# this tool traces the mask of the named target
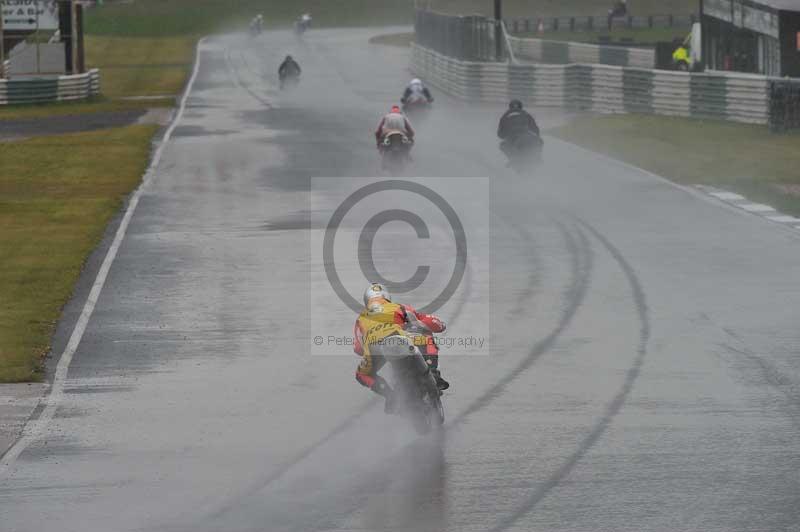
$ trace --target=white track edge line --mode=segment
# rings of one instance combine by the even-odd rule
[[[46,404],[38,418],[29,420],[25,425],[19,438],[0,459],[0,478],[7,473],[24,450],[41,436],[54,416],[64,394],[64,387],[69,367],[92,315],[110,270],[123,240],[144,188],[154,179],[156,168],[160,161],[165,148],[184,113],[188,98],[199,71],[201,46],[205,38],[201,38],[196,45],[195,62],[192,74],[183,94],[178,111],[161,140],[153,156],[140,184],[131,196],[126,210],[96,277],[81,313],[76,323],[66,346],[59,359],[49,394],[43,397],[37,406]]]

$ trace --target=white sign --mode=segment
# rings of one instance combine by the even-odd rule
[[[57,30],[59,26],[58,7],[56,0],[0,0],[0,5],[2,9],[3,31],[34,31],[38,29],[43,30]]]

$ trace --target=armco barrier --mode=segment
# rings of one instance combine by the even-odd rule
[[[594,64],[568,64],[564,65],[487,63],[460,61],[413,44],[411,70],[430,84],[463,99],[503,102],[515,97],[539,106],[556,106],[572,109],[611,113],[634,112],[719,119],[752,124],[768,124],[770,120],[770,80],[758,76],[715,73],[691,73],[653,70]]]
[[[778,132],[782,132],[793,129],[800,129],[800,83],[794,83],[789,80],[770,80],[770,126],[773,131]]]
[[[522,60],[554,64],[569,64],[573,63],[602,64],[654,69],[656,65],[655,53],[654,49],[637,48],[620,46],[602,45],[512,37],[508,36],[508,41],[515,57]]]
[[[54,102],[85,99],[100,93],[100,76],[97,68],[82,74],[49,77],[45,78],[0,79],[0,105]]]

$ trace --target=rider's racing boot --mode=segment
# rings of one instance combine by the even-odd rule
[[[438,369],[432,368],[431,367],[431,371],[436,381],[437,386],[440,391],[447,390],[450,386],[449,382],[443,379]]]

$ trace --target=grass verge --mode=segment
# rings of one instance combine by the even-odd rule
[[[306,0],[301,3],[279,0],[266,3],[262,0],[240,0],[232,1],[210,0],[138,0],[131,2],[107,3],[103,8],[88,10],[86,20],[89,31],[95,34],[107,34],[133,36],[158,36],[197,35],[245,28],[249,20],[258,13],[263,13],[267,27],[287,26],[303,12],[312,13],[314,27],[410,24],[413,20],[413,0]]]
[[[87,48],[87,64],[101,69],[103,95],[112,99],[135,96],[169,95],[174,97],[181,91],[193,61],[196,38],[191,36],[155,37],[145,38],[91,35],[86,38]]]
[[[88,35],[86,39],[86,60],[88,68],[100,68],[102,96],[83,102],[70,102],[0,107],[0,120],[29,118],[126,110],[136,108],[166,106],[174,105],[175,100],[185,83],[193,62],[195,38],[190,36],[136,38],[130,37]],[[124,98],[138,97],[165,96],[159,99],[131,100]]]
[[[754,200],[767,203],[784,212],[800,217],[800,134],[778,135],[770,134],[766,127],[711,121],[648,115],[612,115],[580,118],[566,125],[549,131],[552,135],[632,164],[682,184],[705,184],[739,192]]]
[[[86,258],[99,241],[109,220],[120,207],[125,196],[137,186],[145,169],[151,141],[157,126],[131,126],[94,132],[52,136],[0,144],[0,292],[3,296],[0,308],[0,383],[41,380],[43,357],[48,351],[51,337],[62,307],[69,298]]]

